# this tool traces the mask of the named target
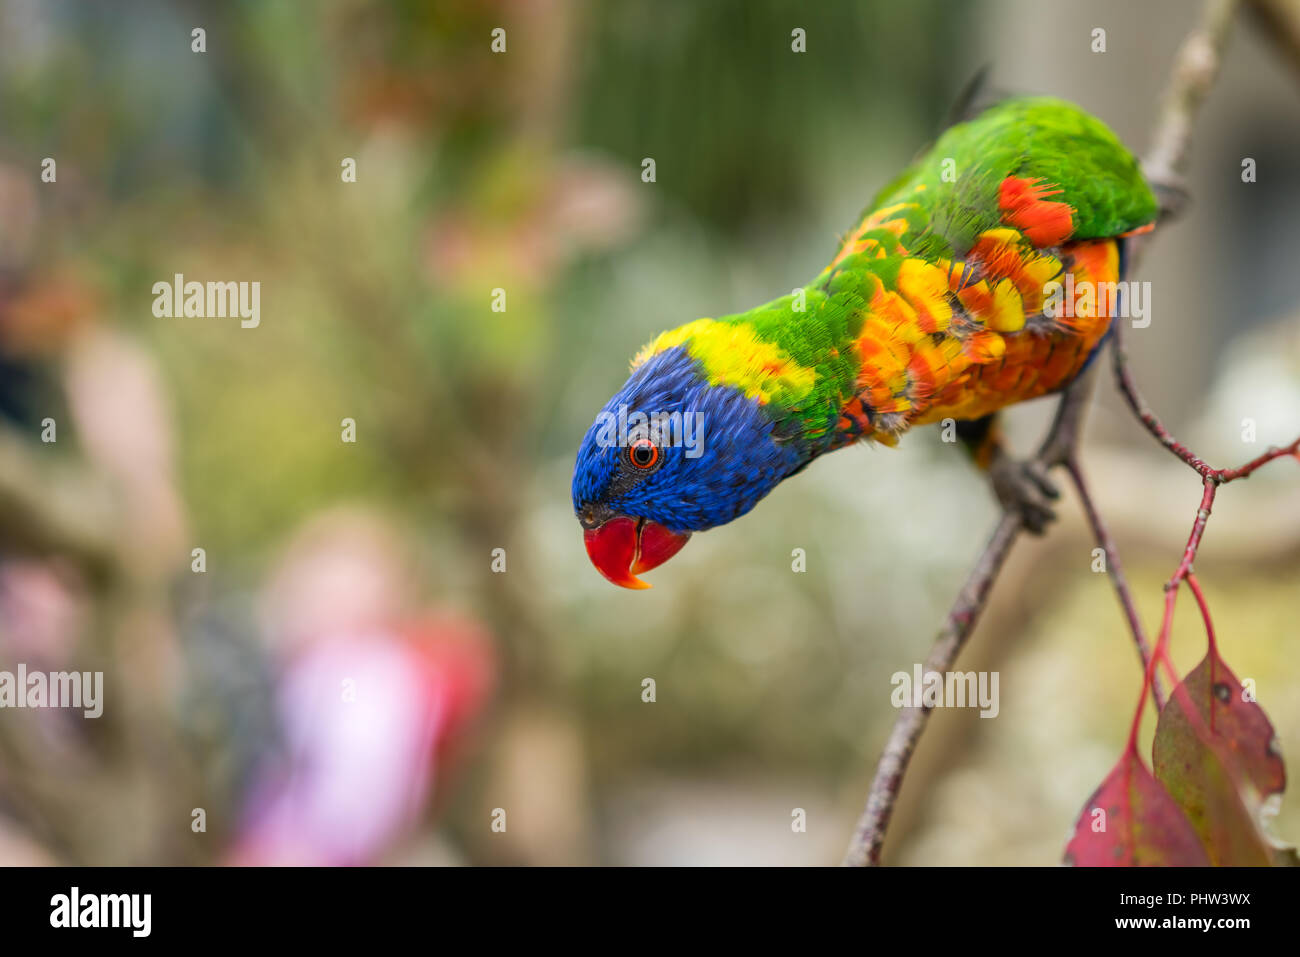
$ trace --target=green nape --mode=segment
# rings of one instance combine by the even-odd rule
[[[660,335],[643,349],[633,361],[634,368],[649,356],[681,344],[699,361],[710,383],[734,386],[764,403],[777,425],[778,433],[814,442],[830,435],[839,409],[853,396],[859,366],[853,345],[865,318],[865,302],[862,291],[868,281],[866,270],[847,270],[833,289],[827,290],[824,280],[742,313],[695,321]]]

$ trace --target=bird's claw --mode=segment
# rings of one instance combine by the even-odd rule
[[[995,459],[990,469],[990,479],[995,494],[1005,510],[1020,515],[1026,529],[1037,535],[1043,534],[1048,524],[1056,519],[1054,503],[1060,496],[1059,490],[1048,474],[1048,468],[1037,460],[1023,461],[1004,456]]]

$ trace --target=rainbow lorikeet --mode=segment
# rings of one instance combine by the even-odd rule
[[[1005,458],[993,417],[1002,407],[1062,390],[1079,376],[1100,347],[1115,312],[1127,237],[1151,229],[1159,207],[1133,156],[1104,124],[1068,102],[1038,97],[1008,99],[947,130],[924,155],[876,197],[826,268],[804,288],[743,313],[688,323],[658,336],[633,359],[631,375],[587,432],[577,457],[571,493],[591,561],[612,582],[630,588],[649,587],[636,576],[675,555],[691,534],[745,515],[768,492],[821,455],[862,439],[893,446],[911,426],[951,419],[982,467]]]

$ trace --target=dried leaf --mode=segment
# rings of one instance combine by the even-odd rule
[[[1183,812],[1143,764],[1134,750],[1127,750],[1085,805],[1076,824],[1074,835],[1066,849],[1065,863],[1080,866],[1203,866],[1209,863],[1204,849]]]
[[[1189,673],[1168,700],[1159,717],[1153,747],[1153,767],[1157,779],[1182,808],[1215,865],[1264,866],[1294,862],[1294,852],[1266,832],[1266,819],[1275,813],[1285,786],[1285,770],[1275,732],[1263,709],[1246,695],[1244,687],[1225,663],[1212,649],[1198,666]]]

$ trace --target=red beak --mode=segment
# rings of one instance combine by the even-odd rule
[[[636,575],[657,567],[677,553],[689,539],[690,534],[673,532],[652,521],[619,516],[584,532],[585,547],[593,564],[609,581],[626,588],[637,589],[650,588],[649,584],[638,579]]]

